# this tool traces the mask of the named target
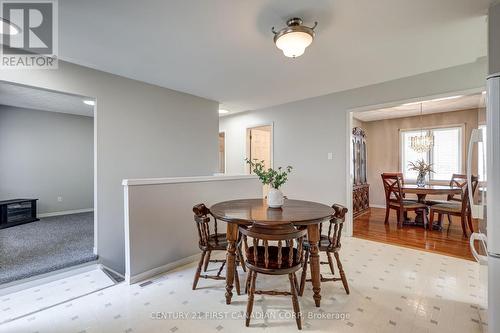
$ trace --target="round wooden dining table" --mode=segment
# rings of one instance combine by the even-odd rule
[[[313,296],[316,306],[320,306],[321,295],[320,266],[318,243],[320,239],[320,230],[319,225],[323,222],[332,218],[334,214],[334,209],[324,204],[307,201],[286,199],[282,208],[272,208],[268,207],[265,199],[241,199],[217,203],[210,207],[210,211],[213,216],[219,220],[227,222],[227,231],[226,235],[228,243],[227,251],[226,272],[226,303],[230,305],[233,292],[234,272],[236,251],[239,232],[239,225],[250,225],[254,223],[258,223],[269,228],[274,226],[278,227],[283,224],[293,223],[296,226],[303,226],[307,228],[308,239],[310,246],[310,257],[311,277],[314,295]]]

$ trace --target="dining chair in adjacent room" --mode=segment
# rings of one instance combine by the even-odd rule
[[[423,203],[413,200],[405,199],[402,187],[404,183],[403,174],[401,173],[382,173],[381,176],[383,183],[385,193],[386,205],[386,211],[384,223],[388,224],[390,210],[392,209],[396,211],[397,219],[397,226],[401,228],[405,215],[409,211],[422,211],[422,215],[424,218],[426,224],[427,221],[427,206]]]
[[[448,233],[452,222],[451,216],[459,216],[461,219],[461,224],[464,237],[467,237],[466,221],[471,232],[474,232],[470,207],[467,176],[462,174],[453,174],[452,179],[450,182],[450,186],[458,187],[463,190],[460,195],[449,194],[446,201],[436,202],[430,206],[430,216],[429,229],[431,229],[434,221],[434,214],[438,213],[438,221],[441,222],[442,216],[447,215],[449,223],[448,228]],[[474,195],[478,184],[478,176],[472,176],[471,179],[472,195]]]
[[[198,246],[202,252],[194,278],[192,289],[195,290],[200,278],[220,280],[225,280],[226,276],[221,276],[222,271],[226,263],[226,259],[211,259],[212,252],[217,251],[222,251],[226,252],[228,241],[227,243],[226,233],[219,233],[218,230],[217,219],[211,214],[209,209],[203,204],[198,204],[193,207],[194,217],[197,228],[199,240]],[[235,283],[238,295],[240,294],[240,287],[239,278],[237,270],[238,264],[241,264],[244,271],[247,271],[242,263],[241,243],[238,243],[236,254],[235,277]],[[216,275],[201,274],[202,268],[206,273],[209,263],[222,263]]]
[[[284,295],[291,296],[294,315],[298,329],[302,329],[301,313],[298,299],[297,280],[295,273],[302,267],[303,251],[303,242],[307,232],[307,229],[298,229],[292,224],[286,224],[274,225],[270,227],[255,223],[248,227],[240,227],[240,232],[244,235],[243,241],[246,257],[245,264],[248,270],[249,277],[248,300],[245,321],[246,326],[249,326],[252,313],[255,294],[262,295]],[[256,290],[256,281],[258,274],[269,275],[288,275],[290,287],[290,291],[262,290]],[[252,242],[249,247],[250,237]]]
[[[333,277],[329,278],[325,277],[321,274],[320,276],[321,282],[338,281],[342,281],[343,286],[347,294],[350,293],[347,279],[340,260],[339,253],[341,246],[341,240],[343,225],[345,221],[345,216],[348,211],[346,207],[335,203],[332,207],[335,213],[328,225],[328,233],[323,235],[323,224],[320,225],[320,234],[319,251],[326,253],[329,262],[320,262],[320,264],[328,264]],[[306,280],[310,250],[308,242],[305,240],[304,250],[305,248],[305,255],[299,290],[299,295],[302,296],[305,288],[305,283],[310,280]],[[335,259],[340,277],[335,277],[334,265],[332,255],[332,253]]]

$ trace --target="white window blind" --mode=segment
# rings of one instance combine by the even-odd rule
[[[444,128],[442,129],[435,129],[431,130],[431,134],[434,135],[434,146],[431,152],[431,162],[433,165],[433,169],[436,173],[431,173],[430,179],[439,180],[450,180],[454,173],[460,173],[461,169],[461,128]]]

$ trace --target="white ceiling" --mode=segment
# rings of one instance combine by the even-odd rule
[[[474,94],[462,96],[458,98],[434,101],[432,100],[422,102],[422,114],[428,114],[448,112],[471,109],[481,108],[485,108],[485,95],[481,93],[477,94]],[[367,122],[370,121],[416,116],[420,115],[420,104],[411,103],[407,105],[401,105],[393,107],[353,113],[353,117],[359,120]]]
[[[246,1],[224,0],[151,0],[139,2],[135,0],[108,1],[98,0],[59,0],[59,36],[60,58],[90,67],[219,101],[224,108],[234,112],[256,109],[399,78],[471,62],[486,55],[486,16],[489,0],[314,0],[258,0]],[[302,16],[305,24],[311,25],[318,20],[316,39],[303,56],[296,59],[287,58],[273,45],[271,27],[281,28],[290,16]]]
[[[0,82],[0,105],[5,105],[38,110],[81,115],[93,117],[94,107],[84,104],[83,100],[88,98],[43,90],[29,87]]]

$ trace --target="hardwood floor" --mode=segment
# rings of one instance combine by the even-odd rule
[[[470,260],[474,260],[469,247],[469,240],[463,237],[459,218],[453,217],[451,226],[448,233],[448,222],[446,216],[443,220],[443,227],[442,231],[435,230],[431,231],[425,230],[421,227],[411,226],[405,226],[401,229],[397,229],[395,212],[391,211],[388,225],[384,224],[385,213],[385,209],[379,208],[370,208],[369,212],[354,219],[354,223],[353,236],[359,238],[396,245],[418,249],[442,254]],[[473,221],[474,230],[477,230],[477,221]],[[414,213],[409,213],[409,218],[414,219]]]

